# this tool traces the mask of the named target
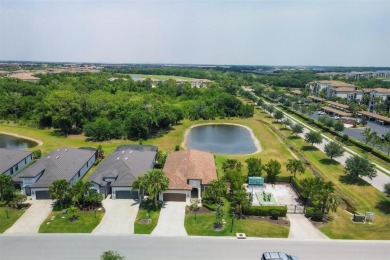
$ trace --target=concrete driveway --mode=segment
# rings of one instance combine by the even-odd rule
[[[52,210],[52,207],[55,201],[51,200],[30,200],[26,202],[33,204],[26,210],[26,211],[9,229],[4,232],[4,234],[37,234],[40,226]]]
[[[138,211],[139,207],[139,203],[132,199],[121,199],[113,200],[109,197],[103,201],[103,205],[105,209],[105,214],[102,220],[98,226],[92,231],[92,234],[106,235],[127,234],[134,234],[134,222],[136,218]]]
[[[290,226],[289,239],[311,239],[309,240],[316,239],[329,239],[327,236],[320,232],[317,228],[313,226],[309,220],[302,214],[287,214],[288,219],[289,218],[290,222]]]
[[[161,210],[157,226],[152,233],[152,235],[159,236],[188,236],[184,227],[185,210],[186,202],[179,202],[167,201],[169,202],[164,202],[163,206]]]

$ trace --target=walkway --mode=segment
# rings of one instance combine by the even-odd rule
[[[163,206],[161,210],[157,226],[152,233],[152,235],[159,236],[187,236],[187,233],[184,227],[185,211],[186,202],[179,202],[167,201],[169,202],[164,202]]]
[[[8,229],[3,234],[37,234],[41,225],[52,210],[52,204],[55,203],[51,200],[29,200],[27,202],[32,204],[20,218]]]
[[[139,205],[135,200],[129,199],[122,199],[112,200],[110,196],[107,199],[103,200],[103,206],[105,209],[105,214],[103,218],[99,224],[92,232],[92,234],[107,235],[128,234],[126,235],[134,234],[134,222],[138,213]]]
[[[309,240],[318,239],[329,239],[327,236],[320,232],[317,228],[313,226],[309,220],[302,214],[287,214],[288,219],[289,217],[290,223],[290,230],[288,238],[291,239],[311,239]]]

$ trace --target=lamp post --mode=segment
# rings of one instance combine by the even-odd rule
[[[232,219],[231,228],[230,233],[234,232],[233,231],[234,222],[235,216],[233,211],[230,215]]]
[[[9,217],[9,213],[7,207],[6,209],[6,214],[7,220]]]

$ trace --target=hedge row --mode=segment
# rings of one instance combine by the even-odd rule
[[[273,215],[270,213],[273,211],[278,211],[280,217],[285,217],[287,213],[287,206],[252,206],[245,209],[244,209],[243,213],[246,215],[259,216],[269,216]]]

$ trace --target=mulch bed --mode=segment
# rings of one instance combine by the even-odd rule
[[[200,207],[198,211],[196,211],[196,214],[203,214],[215,212],[208,209],[205,207]],[[195,212],[191,211],[186,209],[186,214],[195,214]]]
[[[276,224],[288,227],[290,226],[290,223],[287,217],[279,217],[278,220],[271,219],[271,217],[267,216],[247,216],[246,219],[261,221],[270,222],[268,223]]]

